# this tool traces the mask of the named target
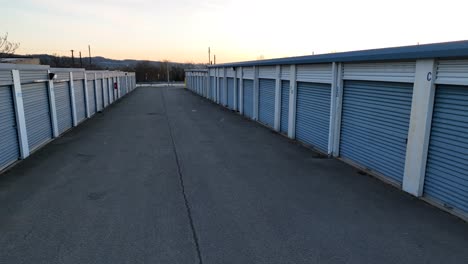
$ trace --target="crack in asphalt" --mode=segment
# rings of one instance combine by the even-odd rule
[[[172,143],[172,149],[174,153],[177,167],[177,171],[179,176],[179,179],[186,209],[190,226],[191,228],[193,239],[198,258],[198,263],[203,264],[201,251],[200,249],[197,232],[196,231],[193,220],[192,211],[187,197],[186,190],[184,182],[183,174],[182,173],[178,154],[177,149],[174,138],[172,128],[167,112],[165,94],[167,88],[163,88],[162,92],[162,101],[164,112],[165,117],[167,122]]]

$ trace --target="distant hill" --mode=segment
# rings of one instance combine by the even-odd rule
[[[162,62],[160,61],[141,60],[129,59],[119,60],[106,58],[101,56],[91,57],[92,64],[90,68],[88,57],[82,58],[84,68],[103,69],[113,70],[124,69],[134,69],[138,63],[144,62],[148,62],[150,67],[160,67]],[[58,57],[53,55],[45,54],[32,54],[25,56],[30,57],[38,58],[41,60],[41,64],[50,65],[53,67],[64,67],[71,66],[71,57]],[[202,64],[193,64],[185,63],[171,62],[171,65],[175,66],[175,65],[179,66],[183,68],[202,68],[206,66]],[[75,57],[75,67],[80,67],[80,59]],[[17,57],[22,55],[13,55]]]
[[[115,69],[128,67],[129,68],[134,68],[138,63],[142,61],[143,60],[135,60],[131,59],[119,60],[110,59],[103,57],[97,56],[99,57],[92,57],[92,63],[100,67],[104,68]],[[162,63],[159,61],[148,61],[151,66],[159,67]],[[178,63],[173,63],[176,64],[180,64]]]

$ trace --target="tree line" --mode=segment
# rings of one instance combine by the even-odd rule
[[[165,61],[159,62],[142,61],[137,63],[132,71],[136,71],[136,76],[137,82],[168,82],[168,73],[169,75],[169,81],[174,82],[172,81],[179,82],[184,81],[185,75],[185,69],[194,68],[201,68],[206,66],[201,64],[183,63],[172,63],[166,60]]]

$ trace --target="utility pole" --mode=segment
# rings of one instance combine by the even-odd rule
[[[208,64],[210,64],[211,58],[210,51],[210,47],[208,47],[208,56],[209,56],[208,60]]]
[[[81,51],[79,52],[80,62],[80,67],[83,68],[83,63],[82,58]]]
[[[89,59],[89,65],[93,64],[92,63],[91,58],[91,50],[90,45],[88,45]]]
[[[216,66],[216,55],[214,55],[214,63]]]
[[[72,65],[72,67],[73,67],[75,63],[74,62],[74,50],[71,50]]]

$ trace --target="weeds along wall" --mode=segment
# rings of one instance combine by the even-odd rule
[[[328,156],[338,158],[411,194],[421,198],[465,219],[468,215],[468,41],[455,42],[299,57],[215,65],[203,70],[186,70],[186,87],[194,92],[262,124]]]
[[[79,124],[128,94],[136,88],[135,73],[112,71],[87,71],[80,69],[51,68],[47,66],[7,64],[0,64],[0,172],[21,159],[27,158],[30,154]]]

